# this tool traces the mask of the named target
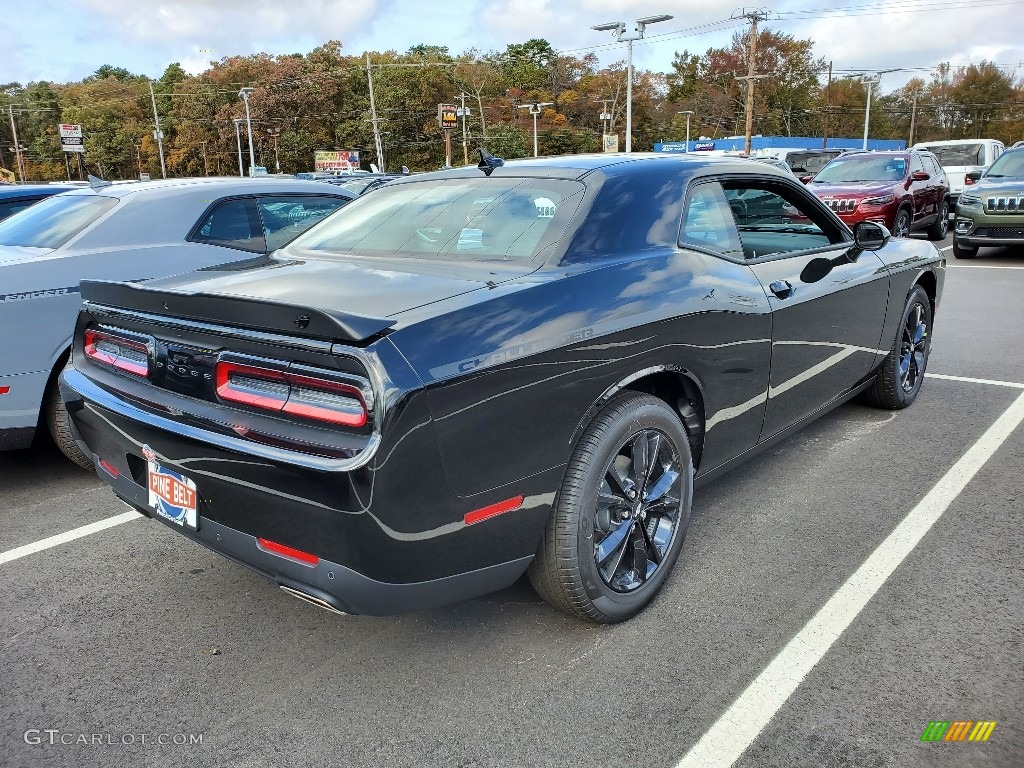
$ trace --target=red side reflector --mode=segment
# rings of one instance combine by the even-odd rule
[[[319,560],[317,556],[262,538],[258,538],[257,541],[259,548],[269,553],[310,566],[314,566],[318,564]]]
[[[473,511],[465,515],[464,519],[465,525],[470,525],[510,511],[513,511],[520,508],[525,498],[521,495]]]
[[[4,387],[0,387],[0,395],[4,395],[8,393],[10,391],[10,387],[8,386],[2,386]]]
[[[111,464],[107,461],[102,459],[99,462],[100,466],[108,473],[115,478],[119,477],[119,471]]]

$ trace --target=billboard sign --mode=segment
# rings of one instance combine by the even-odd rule
[[[447,104],[438,104],[438,121],[441,128],[447,130],[458,128],[458,109],[455,105]]]
[[[346,171],[359,170],[360,168],[358,151],[347,151],[349,150],[335,151],[319,150],[315,152],[314,163],[314,171]]]
[[[62,151],[74,153],[84,153],[83,131],[80,124],[58,124],[58,129],[62,147]]]
[[[619,139],[618,134],[603,134],[603,151],[607,153],[614,153],[619,151]]]

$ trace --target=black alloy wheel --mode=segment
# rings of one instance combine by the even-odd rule
[[[900,208],[897,212],[895,217],[891,234],[893,237],[904,238],[909,237],[911,226],[911,215],[907,208]]]
[[[658,429],[646,429],[629,436],[606,467],[594,512],[594,561],[603,582],[614,591],[624,593],[638,589],[660,569],[678,529],[683,478],[680,457],[668,437]]]
[[[677,413],[663,400],[643,393],[624,392],[610,400],[585,429],[573,453],[556,497],[545,535],[528,573],[535,590],[548,602],[565,612],[601,623],[619,622],[635,615],[654,598],[677,561],[689,522],[692,496],[693,470],[689,439]]]
[[[912,404],[918,395],[922,386],[930,352],[932,317],[931,302],[926,292],[920,285],[916,285],[908,296],[893,346],[879,368],[874,385],[864,393],[864,397],[870,404],[891,410],[899,410]]]

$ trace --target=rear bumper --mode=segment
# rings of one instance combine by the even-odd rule
[[[337,563],[322,558],[314,565],[308,565],[271,554],[259,548],[256,537],[209,520],[203,520],[196,531],[183,528],[152,514],[146,505],[130,501],[124,497],[135,494],[128,481],[115,479],[98,469],[101,477],[113,486],[116,494],[131,507],[210,549],[282,586],[324,602],[343,614],[390,615],[427,609],[471,598],[507,587],[516,581],[524,572],[533,558],[527,557],[468,572],[428,581],[409,583],[389,583],[377,581]]]
[[[172,428],[109,392],[102,398],[97,384],[73,367],[61,374],[61,393],[89,454],[102,461],[113,473],[97,461],[97,472],[128,505],[164,523],[149,503],[144,445],[154,452],[160,465],[184,475],[197,485],[198,530],[186,529],[168,521],[169,527],[280,584],[323,601],[342,612],[384,615],[436,606],[488,593],[511,584],[525,571],[542,537],[561,472],[559,468],[471,497],[458,497],[447,487],[431,429],[395,427],[401,438],[384,442],[375,461],[351,471],[317,469],[211,444],[184,430]],[[522,495],[522,506],[495,517],[466,523],[468,512]],[[318,557],[314,567],[259,548],[259,537]],[[423,416],[415,403],[405,405],[414,425],[423,427]]]

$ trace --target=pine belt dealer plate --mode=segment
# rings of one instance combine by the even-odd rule
[[[148,491],[149,505],[161,516],[181,526],[194,530],[198,529],[197,498],[196,486],[193,481],[179,473],[161,466],[151,459],[148,463]]]

